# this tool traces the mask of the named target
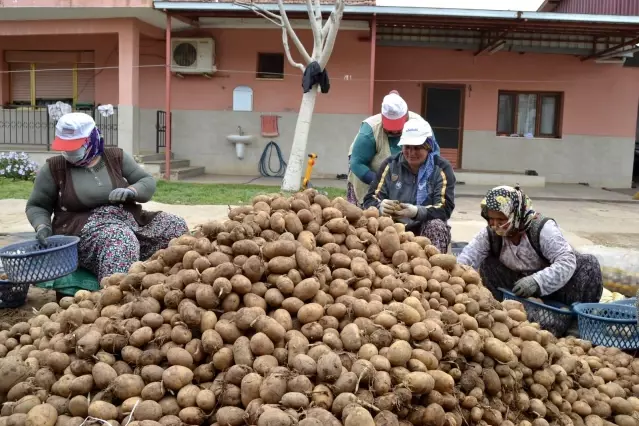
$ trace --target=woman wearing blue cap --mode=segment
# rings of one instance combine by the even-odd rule
[[[155,179],[142,169],[130,155],[117,148],[105,148],[103,138],[92,117],[83,113],[70,113],[61,117],[57,123],[52,148],[62,154],[48,159],[39,171],[26,207],[26,214],[42,245],[46,245],[46,238],[52,235],[72,235],[80,237],[79,250],[79,265],[94,273],[100,279],[119,272],[127,272],[133,262],[149,258],[157,250],[167,247],[170,240],[188,232],[188,228],[183,218],[163,212],[147,212],[138,204],[150,201],[156,189]]]

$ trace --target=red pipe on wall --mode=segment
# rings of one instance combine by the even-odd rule
[[[370,83],[369,90],[369,112],[371,116],[376,114],[374,103],[375,74],[376,48],[376,44],[377,22],[376,17],[374,14],[371,21],[371,37],[370,60]]]
[[[166,19],[165,52],[166,57],[165,72],[165,152],[165,179],[170,181],[171,177],[171,61],[172,57],[171,34],[171,15],[165,11],[166,15]]]

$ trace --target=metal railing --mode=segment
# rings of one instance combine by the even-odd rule
[[[8,105],[0,108],[0,145],[12,145],[23,146],[36,149],[50,150],[50,146],[55,134],[56,120],[51,119],[47,108],[37,108]],[[105,146],[118,146],[118,111],[114,106],[114,114],[107,117],[102,116],[96,108],[78,108],[73,111],[84,112],[92,116],[96,122],[96,124],[105,140]]]

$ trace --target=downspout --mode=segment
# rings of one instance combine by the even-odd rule
[[[371,36],[370,59],[370,70],[369,93],[369,115],[375,115],[374,97],[375,81],[376,50],[376,42],[377,26],[376,15],[374,14],[371,21]]]
[[[172,57],[171,40],[171,15],[165,11],[166,15],[165,56],[166,54],[165,75],[165,179],[170,181],[171,177],[171,96],[171,61]]]

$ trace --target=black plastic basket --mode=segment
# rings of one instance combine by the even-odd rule
[[[78,265],[78,253],[77,246],[80,240],[77,236],[54,236],[47,239],[48,246],[43,246],[36,240],[22,242],[10,245],[0,249],[0,260],[10,282],[14,284],[34,284],[54,280],[74,272]]]
[[[578,316],[579,330],[582,339],[591,341],[594,345],[599,346],[614,347],[625,350],[634,350],[639,349],[639,328],[637,325],[637,307],[614,303],[581,303],[575,305],[574,309]]]
[[[539,324],[541,328],[550,332],[555,336],[560,337],[564,336],[569,327],[575,315],[571,310],[560,309],[565,308],[571,309],[570,307],[559,302],[547,300],[543,304],[531,300],[518,297],[508,290],[501,288],[497,289],[502,292],[505,300],[509,299],[518,301],[523,304],[526,311],[529,322],[535,322]]]
[[[16,308],[25,305],[30,284],[26,283],[20,284],[15,284],[9,281],[4,280],[0,280],[0,308]]]
[[[30,284],[14,284],[7,280],[0,279],[0,308],[16,308],[25,304]],[[1,262],[0,263],[0,277],[5,273]]]

